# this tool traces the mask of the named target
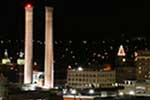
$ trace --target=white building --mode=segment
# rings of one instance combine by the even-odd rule
[[[111,84],[114,84],[116,80],[116,78],[115,71],[113,70],[106,70],[108,71],[104,70],[106,71],[102,70],[98,70],[84,69],[79,68],[77,69],[68,69],[67,78],[67,84],[69,87],[76,88],[93,88],[91,87],[100,88],[110,88],[114,86]]]

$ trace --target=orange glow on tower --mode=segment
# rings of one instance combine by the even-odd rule
[[[31,9],[32,8],[32,4],[31,3],[27,3],[25,6],[26,9]]]
[[[111,71],[112,69],[111,65],[109,64],[105,64],[103,68],[104,71]]]

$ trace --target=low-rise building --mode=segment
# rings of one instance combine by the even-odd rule
[[[69,87],[76,88],[93,88],[91,87],[96,88],[110,88],[114,85],[111,84],[115,83],[116,79],[115,71],[113,70],[99,70],[85,69],[80,68],[76,69],[68,69],[67,78],[67,84]]]
[[[116,82],[119,83],[124,83],[125,80],[136,80],[136,67],[132,66],[125,66],[123,67],[118,67],[114,70],[116,70]]]

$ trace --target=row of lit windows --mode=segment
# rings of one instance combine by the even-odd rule
[[[150,75],[150,72],[147,72],[147,70],[143,71],[145,70],[138,70],[138,74],[142,74],[142,73]]]
[[[109,87],[113,85],[110,83],[106,84],[108,83],[99,84],[93,85],[95,84],[90,84],[78,83],[70,83],[67,85],[71,86],[75,86],[78,87],[76,86],[83,87],[81,86],[86,87],[93,87],[91,86],[98,87]]]
[[[110,74],[97,74],[99,75],[93,74],[69,74],[69,76],[76,77],[112,77],[116,74],[112,73],[108,73]]]
[[[78,79],[72,78],[68,78],[68,81],[83,81],[88,82],[86,81],[91,81],[95,82],[97,80],[93,79],[89,79],[91,78],[87,79],[80,79],[76,78]]]
[[[96,75],[94,74],[69,74],[69,76],[73,76],[80,77],[96,77]]]
[[[84,79],[78,78],[80,79],[76,78],[68,78],[68,81],[74,81],[87,82],[96,82],[96,81],[100,83],[107,82],[111,82],[115,80],[115,78],[109,78],[105,79],[107,78],[101,79],[97,79],[99,80],[88,78],[90,79]]]

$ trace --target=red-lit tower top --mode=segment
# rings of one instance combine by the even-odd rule
[[[33,7],[31,3],[27,3],[25,6],[26,9],[31,9]]]

